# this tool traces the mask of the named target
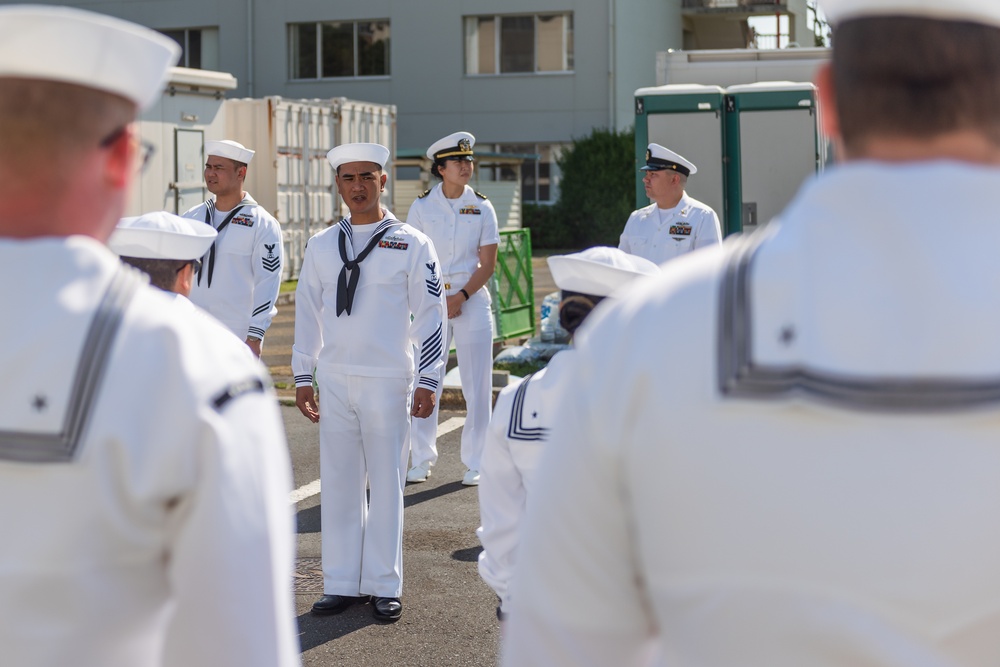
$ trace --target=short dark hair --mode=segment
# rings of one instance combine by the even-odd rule
[[[137,258],[122,256],[121,261],[134,267],[146,273],[150,279],[150,284],[163,290],[172,292],[176,281],[178,271],[191,262],[191,260],[180,260]]]
[[[1000,29],[976,23],[909,17],[870,17],[847,21],[834,30],[832,68],[841,136],[849,150],[857,148],[872,136],[929,137],[952,131],[973,130],[985,133],[993,142],[1000,144]]]

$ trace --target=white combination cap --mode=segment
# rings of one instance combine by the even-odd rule
[[[602,246],[597,246],[577,253],[548,257],[547,262],[555,284],[562,290],[603,297],[609,296],[619,288],[638,277],[658,273],[660,268],[654,263],[644,258],[629,254],[617,248]]]
[[[120,256],[150,259],[181,260],[193,260],[202,257],[208,250],[217,236],[217,232],[212,226],[200,221],[182,217],[163,211],[157,211],[134,217],[122,218],[110,237],[108,244],[109,248]]]
[[[819,5],[828,19],[833,24],[856,18],[883,16],[908,16],[950,21],[967,21],[1000,27],[1000,1],[996,0],[820,0]]]
[[[87,11],[72,8],[34,5],[11,5],[0,8],[0,78],[17,78],[63,82],[116,94],[132,101],[141,109],[148,107],[160,96],[171,66],[177,62],[181,51],[176,42],[161,34],[130,22]]]
[[[371,143],[350,143],[336,146],[327,153],[327,158],[334,170],[341,165],[352,162],[369,162],[378,164],[380,168],[384,167],[389,158],[390,150],[381,144]]]
[[[255,154],[255,151],[248,149],[241,144],[231,140],[223,140],[219,141],[205,141],[205,150],[206,156],[216,156],[231,159],[245,164],[249,164]]]
[[[431,160],[458,159],[473,160],[473,149],[476,139],[470,132],[459,131],[442,138],[431,145],[425,154]]]
[[[697,167],[691,162],[677,153],[668,149],[661,145],[654,143],[650,143],[647,148],[645,159],[647,164],[639,170],[648,171],[673,170],[686,176],[697,173]]]

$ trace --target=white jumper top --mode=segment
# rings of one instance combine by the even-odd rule
[[[779,219],[742,240],[677,261],[585,324],[543,457],[515,574],[504,665],[635,665],[653,648],[665,664],[755,667],[830,667],[848,665],[986,667],[1000,662],[1000,534],[994,518],[1000,506],[1000,230],[1000,170],[951,162],[902,164],[854,163],[831,170],[808,183]],[[683,322],[683,338],[668,335]]]

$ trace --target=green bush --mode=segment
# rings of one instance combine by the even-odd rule
[[[621,132],[605,129],[595,129],[586,137],[575,139],[572,145],[557,159],[561,174],[559,201],[552,206],[525,206],[524,225],[531,229],[533,247],[581,249],[597,245],[617,246],[620,234],[630,213],[634,210],[635,176],[634,133],[632,129]]]
[[[526,204],[522,213],[522,225],[530,229],[532,248],[547,249],[557,249],[562,248],[577,249],[581,247],[573,238],[573,231],[558,217],[556,206]]]

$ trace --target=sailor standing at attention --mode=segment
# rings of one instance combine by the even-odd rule
[[[204,258],[191,295],[191,300],[214,316],[249,346],[256,356],[260,357],[263,338],[277,310],[276,305],[282,274],[282,237],[279,223],[243,189],[248,167],[255,153],[233,140],[205,142],[206,160],[204,174],[206,186],[215,197],[183,213],[185,217],[203,221],[217,230],[218,238]]]
[[[412,204],[407,217],[407,223],[427,234],[433,242],[440,259],[447,305],[446,339],[442,351],[443,362],[447,361],[452,338],[455,342],[460,377],[467,413],[461,439],[461,458],[467,469],[462,481],[466,485],[478,485],[480,464],[492,402],[492,364],[493,324],[490,295],[487,285],[495,270],[499,240],[497,216],[491,203],[468,185],[474,169],[474,136],[467,132],[456,132],[433,143],[425,154],[433,161],[432,173],[443,181],[422,195]],[[411,467],[406,477],[409,482],[425,482],[437,460],[436,433],[438,419],[436,406],[430,419],[414,421],[410,439]],[[442,363],[438,396],[441,392],[445,368]]]
[[[437,256],[429,238],[393,217],[379,203],[387,178],[384,167],[389,157],[388,149],[375,143],[337,145],[327,156],[335,171],[338,191],[350,211],[349,217],[313,236],[308,242],[296,292],[295,339],[292,358],[298,408],[309,420],[320,423],[320,451],[323,595],[311,608],[316,615],[337,614],[372,597],[373,618],[386,623],[401,617],[403,498],[411,416],[426,419],[432,414],[442,358],[444,303]],[[318,406],[313,387],[313,374],[319,387]]]

